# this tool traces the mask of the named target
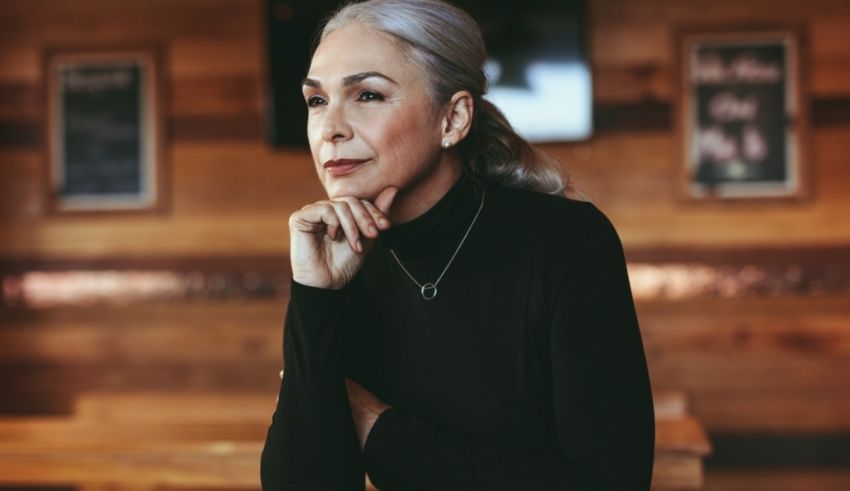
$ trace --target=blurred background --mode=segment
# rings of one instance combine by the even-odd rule
[[[287,106],[287,80],[303,78],[307,39],[287,37],[309,3],[250,0],[0,0],[0,490],[259,490],[259,455],[279,385],[282,331],[289,284],[287,219],[295,209],[323,197],[308,150],[284,136],[286,120],[298,130],[301,107]],[[578,185],[613,222],[624,244],[656,401],[658,428],[654,488],[726,490],[850,490],[850,2],[843,0],[630,0],[588,0],[571,4],[578,41],[575,57],[586,69],[585,103],[577,102],[591,126],[562,137],[544,137],[537,146],[564,162]],[[690,156],[707,148],[716,156],[729,144],[689,126],[693,111],[718,107],[694,102],[700,79],[684,49],[691,33],[720,32],[746,42],[752,32],[791,32],[783,76],[789,125],[785,148],[794,166],[783,182],[787,191],[767,198],[740,174],[695,193]],[[710,193],[726,185],[742,184],[734,199]],[[749,155],[759,155],[760,140],[748,133]],[[131,163],[120,171],[103,170],[110,161]],[[487,3],[468,2],[479,20]],[[107,101],[88,113],[99,90]],[[108,118],[106,126],[88,119],[94,113]],[[132,64],[110,56],[129,52]],[[747,163],[725,156],[732,169]],[[501,8],[522,10],[508,2],[496,2]],[[746,101],[744,89],[729,89]]]

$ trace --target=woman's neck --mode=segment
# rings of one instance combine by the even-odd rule
[[[405,223],[393,222],[392,227],[381,233],[380,242],[385,248],[394,250],[403,260],[416,260],[429,257],[447,260],[469,229],[481,204],[486,183],[478,182],[476,178],[462,172],[452,186],[434,203],[426,210]]]
[[[436,204],[458,180],[462,174],[460,157],[453,151],[451,155],[446,155],[431,174],[424,176],[410,186],[405,189],[400,189],[391,207],[389,214],[390,222],[394,225],[404,224],[422,215]]]

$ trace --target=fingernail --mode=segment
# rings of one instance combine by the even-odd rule
[[[380,224],[384,226],[389,225],[389,221],[388,220],[384,218],[380,218],[379,221]]]
[[[361,241],[358,239],[356,242],[356,247],[358,252],[363,252],[363,249]]]
[[[375,226],[370,224],[368,227],[369,232],[374,235],[375,234],[377,234],[377,230]]]

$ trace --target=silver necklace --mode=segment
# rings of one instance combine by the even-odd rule
[[[437,293],[437,286],[446,272],[461,248],[475,223],[483,207],[486,190],[485,188],[482,193],[482,198],[478,209],[470,225],[455,251],[440,275],[433,283],[429,282],[424,284],[420,284],[400,261],[393,249],[389,250],[401,268],[420,289],[422,297],[426,300],[430,300],[436,297]]]

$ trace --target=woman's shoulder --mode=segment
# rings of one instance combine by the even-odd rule
[[[624,267],[625,259],[622,243],[612,221],[595,203],[562,196],[515,188],[500,187],[496,192],[497,198],[494,202],[495,227],[491,229],[502,244],[500,251],[504,251],[504,257],[511,258],[523,267],[539,271],[542,284],[555,290],[566,281],[571,281],[614,268],[618,271]]]
[[[555,195],[526,189],[498,186],[499,200],[499,217],[516,222],[522,228],[546,231],[546,235],[575,239],[578,234],[604,235],[617,234],[613,224],[606,214],[593,202],[575,199],[561,195]],[[520,223],[526,223],[524,228]]]

